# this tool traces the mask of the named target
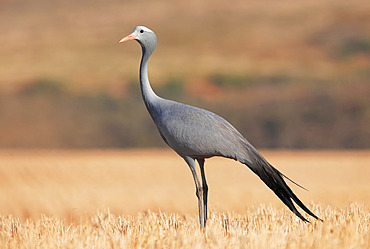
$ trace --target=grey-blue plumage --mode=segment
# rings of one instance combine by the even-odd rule
[[[206,181],[204,170],[204,165],[205,159],[215,156],[220,156],[236,160],[246,165],[282,200],[284,204],[302,220],[307,221],[298,211],[294,205],[293,201],[310,215],[317,219],[320,219],[310,211],[297,197],[285,182],[283,177],[288,178],[267,162],[265,158],[227,121],[221,117],[213,113],[206,110],[159,97],[155,94],[150,85],[148,77],[147,68],[149,58],[156,46],[156,37],[153,31],[143,26],[139,26],[134,29],[133,33],[119,41],[124,42],[130,40],[135,40],[139,42],[142,48],[142,57],[140,67],[140,83],[143,100],[162,137],[166,143],[184,159],[190,168],[196,185],[196,194],[198,198],[198,202],[200,225],[202,229],[205,226],[207,217],[207,209],[208,187]],[[200,181],[196,172],[195,160],[197,160],[200,168],[202,183]]]

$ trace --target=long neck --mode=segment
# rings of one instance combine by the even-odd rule
[[[160,98],[155,94],[150,85],[148,76],[147,67],[149,58],[151,54],[151,52],[147,50],[146,50],[144,46],[142,46],[142,57],[140,67],[140,85],[143,99],[147,108],[148,108],[148,111],[152,105],[156,103],[154,102]]]

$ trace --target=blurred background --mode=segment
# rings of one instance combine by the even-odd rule
[[[138,82],[138,72],[141,50],[137,43],[118,44],[119,39],[131,33],[136,25],[146,25],[157,33],[158,45],[149,63],[149,73],[153,88],[160,96],[208,109],[226,118],[257,147],[317,149],[370,148],[370,28],[370,4],[368,0],[310,0],[254,1],[236,0],[231,2],[216,0],[210,1],[180,0],[175,2],[167,0],[152,1],[84,0],[1,0],[0,5],[0,148],[97,148],[164,147],[165,143],[161,139],[142,102]]]

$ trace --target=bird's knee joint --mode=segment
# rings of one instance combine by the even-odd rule
[[[204,191],[202,187],[198,188],[196,190],[196,195],[199,199],[200,196],[203,196],[203,191]]]

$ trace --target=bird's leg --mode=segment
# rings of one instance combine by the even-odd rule
[[[206,225],[207,215],[207,211],[208,193],[208,186],[206,180],[204,168],[205,159],[201,158],[203,159],[197,159],[198,163],[200,167],[201,176],[202,180],[203,193],[204,207],[204,222]]]
[[[193,176],[196,187],[196,195],[198,199],[199,219],[200,223],[200,227],[202,230],[205,226],[204,207],[204,198],[203,189],[197,175],[195,164],[195,160],[193,158],[185,156],[184,159],[190,168],[191,171]]]

